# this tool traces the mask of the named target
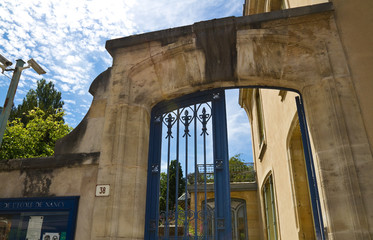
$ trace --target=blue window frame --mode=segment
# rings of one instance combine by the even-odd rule
[[[40,239],[44,240],[48,239],[53,240],[73,240],[74,238],[77,212],[78,207],[79,197],[73,197],[27,198],[16,198],[0,199],[0,239],[8,240]]]

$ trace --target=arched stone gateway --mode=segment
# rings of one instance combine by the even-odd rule
[[[246,87],[255,86],[294,89],[302,95],[309,127],[320,168],[321,188],[325,196],[324,203],[326,207],[325,217],[328,235],[337,239],[369,239],[368,222],[372,221],[372,207],[364,204],[372,193],[365,188],[372,181],[357,173],[365,166],[372,163],[372,159],[348,68],[336,27],[331,3],[315,6],[244,17],[219,19],[197,23],[193,25],[107,41],[106,47],[113,58],[113,66],[97,78],[92,85],[94,100],[87,116],[75,131],[60,142],[56,149],[64,149],[58,153],[100,152],[97,184],[111,184],[111,195],[107,198],[95,198],[91,239],[143,239],[144,229],[150,112],[155,103],[175,98],[191,93],[216,88]]]
[[[325,207],[324,217],[326,232],[330,239],[371,239],[373,220],[373,205],[369,204],[373,196],[372,180],[369,169],[373,169],[372,155],[346,59],[336,25],[332,3],[235,18],[216,19],[178,28],[149,33],[108,41],[106,47],[113,58],[113,65],[94,80],[90,90],[94,97],[90,110],[78,127],[56,145],[55,159],[67,162],[64,166],[71,164],[68,160],[75,157],[98,164],[96,184],[110,184],[110,196],[92,199],[92,190],[80,190],[81,198],[78,221],[76,239],[144,239],[150,115],[153,106],[162,101],[176,98],[191,93],[217,88],[266,87],[290,89],[299,92],[302,96],[310,133],[314,146],[320,181],[319,185],[324,197],[321,202]],[[85,213],[92,220],[87,224],[83,224]]]

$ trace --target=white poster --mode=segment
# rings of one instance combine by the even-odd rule
[[[29,240],[39,240],[40,238],[43,221],[43,216],[30,216],[29,222],[28,225],[26,239]]]

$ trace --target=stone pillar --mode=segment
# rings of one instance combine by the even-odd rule
[[[96,197],[93,218],[93,223],[91,235],[91,239],[143,239],[145,218],[146,191],[149,127],[149,122],[150,116],[149,109],[143,106],[129,103],[127,96],[127,90],[123,90],[127,81],[115,82],[115,77],[110,80],[111,94],[106,112],[106,116],[104,128],[97,184],[110,184],[111,189],[109,197]]]
[[[361,124],[362,120],[356,100],[353,89],[347,85],[352,80],[347,77],[338,79],[330,78],[326,78],[318,82],[303,89],[302,94],[304,100],[306,115],[312,139],[315,147],[314,160],[318,162],[320,179],[319,188],[325,198],[320,201],[326,211],[324,214],[324,222],[326,219],[327,232],[330,239],[370,239],[367,210],[361,190],[364,185],[363,181],[370,181],[365,174],[368,171],[362,171],[362,177],[359,173],[360,171],[359,167],[363,162],[367,168],[371,170],[372,161],[372,157],[369,153],[369,147],[366,134]],[[364,189],[364,194],[371,195],[367,189]],[[359,157],[355,154],[359,152]]]

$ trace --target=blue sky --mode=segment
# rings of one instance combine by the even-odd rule
[[[67,123],[74,127],[79,123],[88,110],[93,97],[88,92],[89,86],[96,76],[111,66],[112,59],[105,49],[106,40],[152,31],[192,24],[195,22],[230,16],[241,16],[243,0],[180,0],[176,1],[164,0],[124,0],[120,1],[116,0],[19,0],[2,0],[0,4],[0,53],[15,64],[15,60],[19,59],[28,60],[33,57],[48,73],[42,77],[49,81],[53,81],[57,89],[62,92],[66,114],[65,118]],[[247,118],[244,112],[238,113],[237,92],[233,96],[237,108],[227,108],[233,113],[229,119],[232,126],[228,134],[242,140],[241,134],[249,132]],[[23,71],[15,99],[15,105],[20,103],[29,89],[36,87],[36,81],[42,78],[31,69]],[[6,75],[0,75],[0,104],[3,104],[10,81],[11,74],[7,71]],[[250,144],[240,141],[230,145],[234,146],[233,152],[243,152],[239,146]],[[241,121],[246,121],[245,131]],[[251,144],[247,147],[251,149]]]

